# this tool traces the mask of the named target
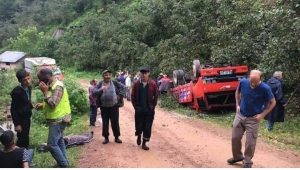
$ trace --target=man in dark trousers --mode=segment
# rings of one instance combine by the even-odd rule
[[[252,159],[254,155],[259,128],[261,119],[263,118],[272,110],[276,103],[275,99],[269,86],[265,83],[261,81],[262,73],[258,70],[252,70],[248,79],[242,79],[240,82],[235,94],[236,100],[236,113],[232,129],[232,155],[234,156],[226,161],[230,164],[233,164],[237,162],[243,161],[244,168],[251,168],[253,164]],[[243,155],[242,150],[242,144],[241,140],[243,136],[246,130],[246,136],[245,151]],[[267,107],[263,108],[263,105],[267,103]]]
[[[11,106],[11,113],[13,122],[15,127],[15,131],[17,132],[17,145],[18,147],[22,147],[28,149],[29,145],[29,136],[31,121],[32,112],[33,106],[31,102],[31,79],[30,75],[26,70],[22,69],[18,71],[17,70],[16,76],[20,84],[14,88],[10,94],[12,99]]]
[[[155,112],[155,107],[157,104],[158,94],[158,90],[156,84],[156,83],[153,79],[149,78],[150,72],[149,68],[148,67],[144,67],[140,70],[141,74],[141,78],[140,80],[135,82],[133,86],[131,97],[133,106],[135,110],[135,127],[136,131],[135,134],[137,137],[137,145],[141,145],[141,135],[143,132],[143,138],[142,149],[147,150],[149,150],[149,146],[148,148],[145,143],[150,141],[152,126],[154,118]]]
[[[266,115],[264,119],[267,120],[267,130],[270,131],[273,129],[274,123],[275,122],[284,122],[284,112],[286,104],[285,100],[284,99],[284,95],[282,79],[282,72],[280,71],[276,71],[273,76],[273,77],[268,80],[267,83],[269,85],[276,100],[276,104],[275,106],[270,113]]]
[[[119,119],[119,108],[118,101],[122,99],[125,95],[126,94],[126,90],[125,86],[121,83],[116,81],[117,80],[111,80],[111,71],[107,70],[102,71],[103,81],[99,82],[96,86],[92,92],[94,96],[97,96],[97,107],[100,107],[101,111],[102,123],[102,135],[105,139],[104,138],[103,144],[107,144],[109,141],[109,120],[111,121],[111,125],[115,139],[116,144],[117,143],[122,143],[122,142],[119,138],[120,134]]]

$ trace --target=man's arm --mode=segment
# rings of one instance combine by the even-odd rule
[[[276,101],[271,89],[268,85],[267,88],[268,86],[266,93],[264,95],[265,100],[266,98],[266,102],[269,102],[268,106],[263,110],[261,114],[258,114],[254,116],[255,119],[260,120],[265,117],[268,113],[270,113],[272,109],[273,109],[276,104]]]
[[[155,82],[153,82],[154,88],[153,87],[154,91],[154,106],[158,105],[157,104],[158,96],[158,89]]]
[[[131,101],[134,108],[136,108],[135,98],[136,98],[135,90],[136,88],[136,83],[134,83],[132,88],[131,97]]]
[[[270,102],[268,106],[266,107],[262,113],[261,112],[262,117],[264,117],[269,113],[270,113],[272,109],[273,109],[276,104],[276,101],[274,97]]]
[[[93,96],[91,92],[89,95],[89,100],[91,101],[92,105],[96,105],[96,100],[94,96]]]
[[[29,157],[28,152],[25,148],[23,152],[23,158],[22,156],[23,162],[23,168],[29,168]]]
[[[15,93],[17,92],[12,92],[11,97],[12,99],[11,106],[10,110],[13,122],[15,126],[19,126],[21,122],[19,119],[19,112],[21,112],[19,105],[18,107],[20,100],[19,102],[20,94]]]
[[[237,89],[235,94],[236,106],[236,112],[239,113],[240,113],[240,106],[241,94],[241,90],[242,82],[240,81]]]
[[[236,107],[239,107],[240,105],[241,96],[241,92],[237,90],[236,89],[235,95],[236,103]]]
[[[121,84],[123,83],[117,82],[118,87],[119,91],[119,94],[117,94],[121,97],[124,97],[126,94],[126,89],[125,85]]]
[[[101,88],[102,82],[98,82],[98,83],[92,91],[92,95],[95,96],[96,96],[102,93],[102,89]]]
[[[284,99],[283,96],[284,98],[282,86],[280,83],[277,88],[278,90],[278,92],[276,96],[276,100],[280,102],[280,103],[284,105],[285,103]]]
[[[58,85],[57,85],[53,92],[52,91],[52,95],[44,99],[44,100],[51,108],[55,108],[59,103],[62,97],[63,93],[63,87]]]

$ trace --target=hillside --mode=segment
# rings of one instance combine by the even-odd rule
[[[300,60],[299,56],[300,22],[298,15],[300,11],[298,1],[269,1],[263,0],[259,1],[253,0],[222,1],[214,0],[209,1],[201,0],[121,0],[117,1],[105,0],[96,1],[88,0],[67,0],[63,1],[57,0],[14,0],[10,1],[0,0],[1,4],[0,11],[0,45],[1,51],[8,50],[19,50],[33,56],[46,56],[56,58],[60,64],[67,68],[71,67],[80,71],[89,70],[96,70],[107,68],[114,70],[128,70],[134,73],[141,65],[148,65],[152,70],[152,74],[157,75],[160,71],[172,75],[172,70],[179,69],[190,72],[193,59],[198,59],[202,62],[230,62],[247,64],[251,69],[256,68],[262,70],[265,74],[264,78],[269,78],[274,71],[279,70],[284,72],[287,93],[293,91],[299,79]],[[65,29],[65,34],[60,39],[54,39],[51,35],[58,28]]]

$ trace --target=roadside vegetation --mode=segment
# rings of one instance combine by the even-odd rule
[[[86,95],[86,91],[81,87],[78,79],[76,74],[74,75],[68,73],[64,82],[67,88],[69,96],[72,112],[72,120],[67,127],[65,131],[65,136],[69,135],[73,135],[87,133],[88,127],[88,118],[89,108],[88,101]],[[36,147],[44,143],[47,143],[48,133],[48,128],[45,121],[42,111],[33,110],[33,114],[30,135],[30,148],[35,149],[35,153],[33,161],[37,166],[37,168],[49,168],[53,167],[57,164],[49,152],[45,153],[41,153],[37,152]],[[18,83],[15,77],[15,70],[11,70],[7,72],[0,72],[1,86],[0,93],[4,95],[1,96],[1,106],[2,108],[0,113],[4,116],[3,111],[9,106],[10,102],[10,98],[9,93]],[[77,167],[77,161],[75,161],[79,158],[81,151],[81,147],[72,147],[67,149],[67,154],[69,162],[71,167]],[[39,102],[43,101],[43,95],[37,87],[33,87],[33,91],[32,102],[34,105]],[[36,75],[32,75],[33,77]]]

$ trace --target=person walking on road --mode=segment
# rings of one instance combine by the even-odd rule
[[[131,74],[127,74],[129,75],[126,77],[125,87],[126,85],[126,95],[127,101],[131,101]]]
[[[51,70],[47,68],[42,68],[38,73],[38,78],[40,82],[39,87],[43,94],[44,94],[44,98],[43,103],[39,103],[34,107],[37,109],[43,109],[44,115],[46,120],[49,127],[47,146],[49,149],[52,156],[56,161],[60,168],[67,168],[69,165],[67,158],[66,149],[63,137],[63,133],[67,124],[71,119],[71,109],[67,90],[63,83],[55,79]]]
[[[155,81],[149,77],[150,73],[150,71],[148,67],[144,67],[140,70],[141,74],[141,78],[140,80],[135,82],[133,86],[133,88],[131,96],[133,106],[135,110],[135,136],[137,136],[137,145],[141,145],[141,137],[142,133],[143,135],[142,149],[146,150],[150,150],[148,146],[146,146],[146,142],[149,142],[151,136],[152,126],[155,114],[155,108],[157,104],[158,94],[158,90]]]
[[[232,129],[232,152],[233,158],[228,159],[227,161],[229,164],[233,164],[237,162],[243,161],[244,168],[251,168],[253,164],[252,159],[254,155],[260,122],[261,119],[263,118],[272,110],[276,103],[275,99],[273,95],[270,87],[265,83],[261,81],[262,73],[258,70],[252,70],[248,79],[242,79],[239,84],[238,88],[235,95],[236,99],[236,113]],[[241,150],[242,146],[241,140],[245,131],[246,131],[246,140],[244,157]],[[268,103],[267,107],[263,108],[264,103]]]
[[[97,107],[96,103],[97,101],[97,97],[96,97],[92,95],[92,91],[93,91],[98,82],[98,80],[94,78],[94,79],[91,80],[91,87],[89,89],[89,94],[90,110],[90,126],[95,126],[95,124],[97,116]]]
[[[273,76],[273,77],[268,80],[267,83],[269,85],[276,100],[276,104],[275,106],[270,113],[266,115],[264,119],[267,120],[267,130],[269,131],[273,130],[274,123],[277,122],[284,122],[284,113],[286,105],[286,103],[284,99],[284,92],[283,87],[282,72],[280,71],[276,71]]]
[[[31,83],[31,79],[30,74],[24,69],[20,69],[22,70],[17,71],[16,76],[20,84],[13,89],[10,95],[11,95],[12,100],[10,109],[12,118],[18,138],[16,146],[21,147],[28,149],[29,145],[29,136],[31,123],[31,119],[33,106],[31,102],[31,96],[32,92]]]
[[[103,81],[99,82],[94,89],[92,93],[95,96],[97,96],[97,107],[100,107],[101,111],[102,123],[102,135],[105,139],[104,138],[103,144],[107,144],[109,141],[109,120],[111,121],[111,125],[114,137],[115,137],[115,142],[118,143],[122,143],[122,142],[119,138],[120,134],[119,117],[119,108],[118,101],[123,99],[126,93],[126,89],[124,85],[121,83],[115,80],[111,80],[111,71],[107,70],[102,71]]]

